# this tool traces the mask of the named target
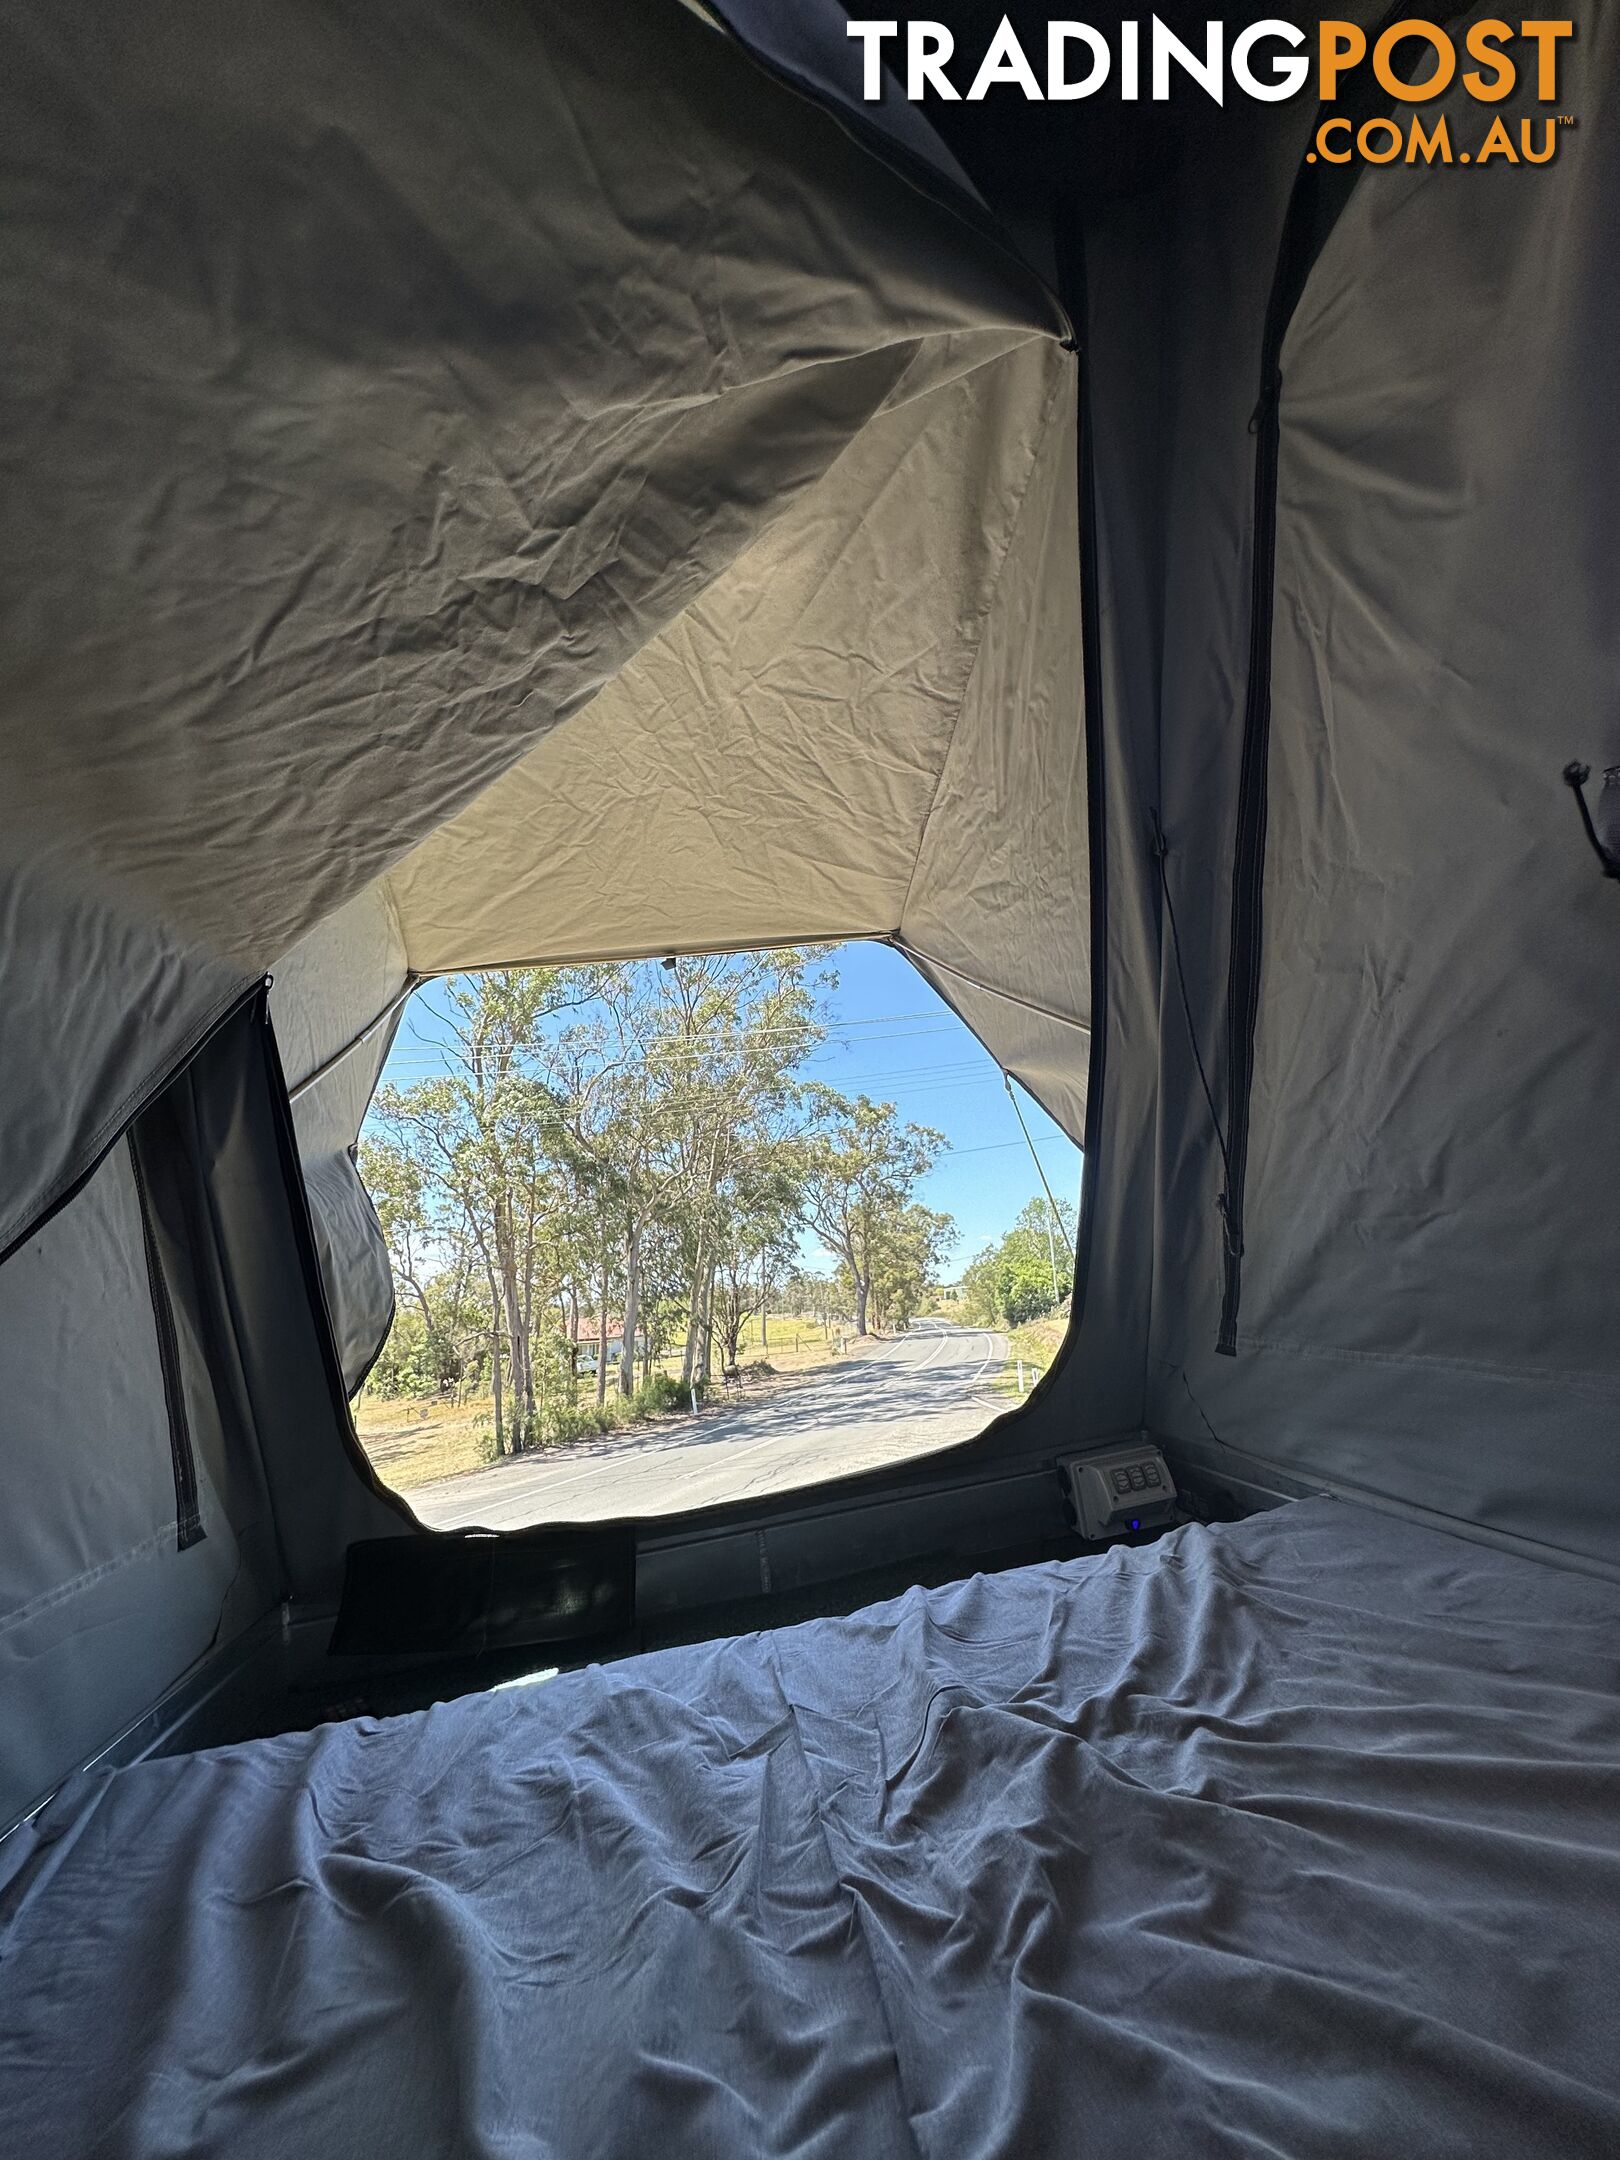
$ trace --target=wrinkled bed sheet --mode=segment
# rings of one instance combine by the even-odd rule
[[[385,1721],[363,1720],[78,1780],[40,1820],[0,1905],[0,2151],[17,2160],[228,2154],[235,2160],[737,2156],[1250,2155],[1502,2156],[1620,2154],[1620,1590],[1325,1500],[1103,1557],[979,1578],[832,1621],[650,1656]]]

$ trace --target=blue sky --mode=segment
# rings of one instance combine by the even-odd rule
[[[902,1116],[945,1132],[948,1147],[918,1194],[929,1206],[952,1214],[959,1234],[950,1264],[953,1273],[1002,1233],[1041,1187],[995,1062],[903,957],[888,946],[857,942],[839,947],[829,958],[839,984],[827,997],[828,1038],[805,1067],[808,1074],[844,1091],[894,1103]],[[383,1077],[403,1087],[443,1068],[433,1045],[434,986],[430,984],[408,1005]],[[1040,1107],[1020,1092],[1019,1101],[1047,1177],[1060,1201],[1078,1199],[1081,1154]]]

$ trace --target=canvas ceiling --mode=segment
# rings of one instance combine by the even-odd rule
[[[896,935],[1072,1130],[1078,1131],[1087,1021],[1072,378],[1064,318],[1035,277],[975,224],[883,169],[835,124],[670,0],[618,0],[588,18],[559,0],[308,10],[271,4],[15,15],[0,81],[11,209],[0,242],[10,360],[0,394],[14,458],[2,550],[0,851],[4,1250],[86,1171],[137,1104],[263,971],[280,970],[276,1023],[295,1082],[367,1029],[409,971],[807,937]],[[363,1107],[377,1036],[333,1071],[299,1105],[311,1176]]]
[[[1085,940],[1045,934],[1086,889],[1071,363],[1057,345],[1027,342],[985,361],[980,339],[936,340],[826,476],[582,711],[409,856],[385,882],[413,972],[852,936],[890,936],[967,990],[986,989],[1026,1012],[1033,1048],[1008,1025],[986,1021],[993,1048],[1032,1067],[1052,1110],[1078,1138],[1084,1110]]]

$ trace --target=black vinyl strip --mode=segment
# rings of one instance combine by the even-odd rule
[[[148,1187],[137,1141],[132,1133],[129,1139],[129,1153],[140,1215],[146,1268],[153,1311],[169,1434],[175,1499],[178,1550],[183,1551],[204,1539],[195,1456],[186,1405],[173,1307],[152,1221]]]

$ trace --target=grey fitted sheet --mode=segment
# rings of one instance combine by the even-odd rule
[[[1620,1592],[1607,1584],[1328,1501],[1306,1501],[1226,1529],[1186,1529],[1151,1547],[978,1578],[831,1621],[639,1658],[384,1721],[361,1720],[78,1780],[38,1821],[0,1897],[0,2151],[16,2160],[227,2154],[236,2160],[738,2156],[1223,2155],[1620,2155]]]

